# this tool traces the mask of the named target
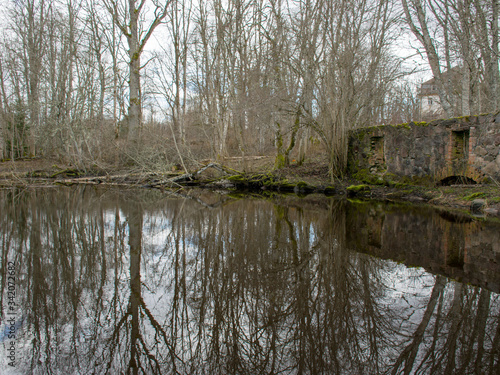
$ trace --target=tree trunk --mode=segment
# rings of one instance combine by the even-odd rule
[[[139,32],[138,28],[139,14],[135,6],[135,0],[129,0],[130,32],[128,36],[129,54],[129,99],[128,122],[128,139],[134,142],[138,142],[139,132],[141,127],[142,113],[140,91],[140,57]]]
[[[406,0],[402,0],[403,9],[408,23],[413,33],[423,46],[427,55],[428,62],[431,68],[436,84],[441,105],[446,113],[447,117],[453,117],[453,109],[449,101],[449,92],[444,84],[441,72],[439,58],[432,38],[430,35],[427,25],[426,15],[421,3],[415,0],[413,9],[416,13],[420,28],[420,31],[413,21],[408,4]]]
[[[489,61],[488,72],[488,82],[490,82],[491,91],[490,100],[490,106],[489,110],[493,112],[499,110],[500,78],[498,62],[500,57],[499,50],[499,27],[498,23],[499,17],[499,0],[492,0],[492,11],[491,30],[492,50],[491,57]]]

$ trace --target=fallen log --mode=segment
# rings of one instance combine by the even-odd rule
[[[210,168],[213,168],[226,175],[229,175],[240,174],[240,172],[224,166],[217,163],[209,163],[209,164],[192,173],[187,173],[169,180],[167,181],[174,182],[179,182],[190,181],[194,180],[197,176],[206,170]]]

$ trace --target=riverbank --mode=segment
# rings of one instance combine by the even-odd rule
[[[272,158],[260,157],[253,160],[246,160],[244,166],[240,158],[232,158],[225,160],[223,164],[206,162],[193,172],[187,173],[178,167],[165,171],[146,171],[138,169],[120,170],[111,168],[87,170],[83,171],[71,166],[48,160],[38,159],[0,162],[0,188],[17,187],[27,188],[40,186],[86,184],[96,185],[103,184],[113,186],[129,186],[162,189],[181,188],[195,186],[215,190],[222,190],[236,192],[258,192],[264,194],[284,193],[288,194],[305,195],[313,193],[342,196],[350,198],[367,198],[394,201],[403,201],[429,204],[441,207],[468,210],[476,214],[500,217],[500,186],[495,184],[436,186],[381,179],[377,181],[362,181],[352,178],[333,181],[329,179],[327,166],[321,162],[311,162],[300,165],[293,163],[288,167],[272,170]]]

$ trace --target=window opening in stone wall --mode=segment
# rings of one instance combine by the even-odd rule
[[[452,160],[454,172],[464,172],[467,165],[469,150],[469,130],[465,130],[461,131],[452,131]]]
[[[370,138],[371,143],[370,146],[370,154],[371,156],[369,161],[370,163],[370,172],[375,173],[384,170],[385,159],[384,158],[384,136],[376,136]]]

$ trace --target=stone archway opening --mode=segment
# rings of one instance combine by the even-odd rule
[[[469,177],[461,175],[452,175],[454,176],[449,176],[440,180],[437,184],[439,186],[464,185],[474,185],[478,183],[473,179]]]

